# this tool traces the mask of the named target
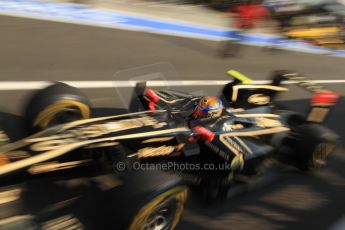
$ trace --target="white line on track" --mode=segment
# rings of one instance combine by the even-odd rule
[[[119,88],[134,87],[138,81],[112,81],[61,81],[72,86],[79,88],[86,88],[90,89],[101,88]],[[224,85],[230,82],[230,80],[218,80],[213,81],[203,80],[177,80],[173,81],[148,81],[146,85],[153,87],[178,86],[211,86]],[[17,90],[24,90],[41,89],[53,83],[46,81],[4,81],[0,83],[0,91]],[[309,82],[327,84],[345,84],[345,80],[313,80]],[[265,84],[270,83],[270,81],[264,80],[258,80],[250,82],[253,84]],[[283,84],[295,84],[291,81],[287,81]]]

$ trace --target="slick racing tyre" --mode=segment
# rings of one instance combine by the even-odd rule
[[[295,152],[293,157],[295,160],[296,165],[299,169],[307,171],[317,170],[326,165],[327,161],[329,157],[336,149],[338,140],[338,136],[330,130],[322,125],[310,123],[311,124],[303,124],[298,127],[298,136],[295,145]]]
[[[164,192],[148,202],[144,207],[142,207],[134,218],[128,230],[147,230],[145,229],[154,230],[165,230],[175,229],[181,217],[185,204],[187,196],[187,192],[186,187],[181,186],[172,188]]]
[[[30,131],[39,131],[52,126],[82,119],[86,119],[90,117],[90,110],[91,104],[87,97],[78,89],[63,83],[56,83],[35,93],[29,100],[24,111],[24,116],[27,121]]]
[[[188,188],[182,183],[180,178],[166,173],[154,170],[150,172],[144,171],[130,173],[129,177],[124,182],[117,192],[112,194],[112,198],[105,198],[106,206],[113,199],[112,211],[110,213],[113,218],[105,218],[111,220],[110,226],[114,229],[145,230],[170,230],[175,229],[183,213],[188,197]]]

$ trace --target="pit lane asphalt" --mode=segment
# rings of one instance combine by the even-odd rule
[[[1,31],[0,42],[0,81],[32,81],[45,80],[49,81],[70,80],[80,81],[85,80],[127,80],[120,77],[114,79],[114,74],[118,71],[161,62],[171,63],[179,74],[170,76],[168,80],[223,80],[228,78],[224,73],[231,68],[241,71],[254,79],[265,79],[273,69],[289,69],[299,71],[316,80],[342,79],[345,71],[344,59],[341,58],[285,51],[267,52],[264,48],[243,46],[237,57],[225,59],[215,56],[220,43],[207,41],[172,37],[141,32],[133,32],[18,18],[0,16],[0,27]],[[203,206],[192,200],[178,229],[200,229],[204,230],[223,229],[328,229],[345,214],[345,202],[343,198],[345,182],[344,152],[339,151],[326,169],[315,174],[289,173],[273,183],[257,190],[231,199],[225,202],[208,207]],[[85,89],[86,93],[97,107],[124,106],[120,96],[126,89]],[[22,106],[30,93],[29,91],[0,91],[0,104],[3,110],[19,114]],[[281,100],[296,100],[293,106],[298,103],[298,109],[304,109],[304,104],[299,100],[308,98],[309,94],[295,87]],[[344,109],[340,109],[332,119],[332,127],[341,132],[345,127],[343,120],[345,113]],[[176,87],[182,91],[196,92],[202,90],[208,94],[215,94],[219,87]],[[328,85],[341,93],[345,93],[345,84]]]

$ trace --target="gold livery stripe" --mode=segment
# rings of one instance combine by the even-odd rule
[[[23,190],[15,188],[17,189],[13,189],[6,191],[0,192],[0,205],[3,204],[5,204],[19,199],[22,192],[22,191]]]
[[[255,136],[264,135],[281,132],[285,132],[290,130],[289,128],[285,127],[275,127],[273,128],[265,129],[261,130],[249,131],[236,132],[228,133],[221,134],[220,137],[221,138],[225,136]]]
[[[276,91],[288,91],[288,89],[284,87],[275,86],[269,85],[237,85],[233,86],[232,102],[236,102],[238,97],[238,91],[241,89],[266,89]]]
[[[274,118],[278,118],[281,116],[274,114],[233,114],[237,117],[244,118],[248,118],[263,117],[269,117]]]
[[[118,115],[112,116],[103,117],[87,119],[75,121],[61,125],[61,129],[56,132],[57,133],[72,128],[76,126],[90,123],[100,121],[118,118],[121,118],[129,116],[133,116],[143,114],[147,114],[155,112],[156,113],[162,113],[167,111],[165,110],[157,110],[155,111],[147,111],[132,113]],[[48,129],[34,134],[24,139],[11,143],[5,145],[0,147],[0,153],[4,153],[17,149],[21,148],[29,144],[30,140],[34,138],[38,139],[45,135],[46,132],[50,131],[50,129]]]
[[[107,120],[111,119],[127,117],[144,114],[157,113],[162,113],[167,111],[165,110],[157,110],[153,111],[147,111],[132,113],[118,115],[112,116],[103,117],[87,119],[83,120],[74,121],[66,124],[62,126],[62,127],[59,131],[59,132],[67,129],[72,128],[76,126],[94,122]]]
[[[253,153],[251,149],[247,146],[248,145],[244,143],[241,139],[236,136],[234,136],[234,140],[235,139],[240,143],[241,147],[245,148],[246,151],[251,154]]]
[[[76,167],[91,161],[92,160],[79,160],[81,161],[63,162],[65,163],[53,162],[49,162],[41,164],[38,164],[34,165],[28,169],[28,172],[31,174],[37,174],[46,172],[50,172],[60,170]]]
[[[20,215],[22,216],[17,215],[19,216],[14,216],[3,219],[0,220],[0,226],[5,226],[3,225],[9,224],[15,222],[26,220],[30,220],[33,219],[33,216],[29,215]]]
[[[285,132],[289,131],[290,129],[286,127],[274,127],[276,128],[271,128],[262,130],[250,131],[236,132],[221,134],[219,137],[220,141],[232,151],[235,155],[239,155],[241,153],[233,147],[225,138],[225,137],[229,137],[250,136],[254,136],[265,135],[274,133]]]
[[[8,164],[0,166],[0,175],[4,174],[30,166],[36,164],[58,157],[67,153],[71,151],[86,145],[102,142],[129,139],[136,138],[147,137],[165,134],[169,134],[173,132],[178,132],[191,131],[187,128],[174,128],[176,129],[171,129],[158,131],[154,131],[136,134],[132,134],[114,137],[103,138],[99,139],[85,141],[74,143],[69,144],[63,147],[34,156]]]
[[[161,137],[159,138],[153,138],[142,141],[142,143],[147,143],[160,142],[164,142],[169,141],[175,138],[173,137]]]

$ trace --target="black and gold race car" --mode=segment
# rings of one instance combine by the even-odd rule
[[[321,124],[327,116],[332,106],[337,102],[338,94],[307,81],[298,74],[277,70],[271,84],[251,84],[249,79],[235,71],[228,71],[236,79],[223,87],[221,95],[225,108],[220,117],[194,120],[190,118],[199,96],[168,90],[154,90],[146,87],[144,83],[138,83],[130,106],[131,113],[116,114],[104,117],[90,117],[92,109],[87,98],[77,89],[62,83],[57,83],[39,91],[30,99],[24,116],[28,129],[33,134],[13,142],[6,143],[7,135],[3,132],[3,144],[0,149],[0,178],[2,182],[0,190],[0,222],[4,229],[25,229],[29,226],[33,229],[63,229],[67,226],[82,229],[174,229],[181,216],[187,195],[185,184],[201,186],[205,199],[224,198],[229,190],[238,184],[246,183],[265,173],[273,162],[297,167],[302,170],[315,170],[326,164],[328,157],[336,148],[338,136]],[[289,90],[279,84],[285,79],[294,81],[314,93],[309,114],[303,115],[296,112],[283,110],[274,105],[274,98],[278,93]]]

